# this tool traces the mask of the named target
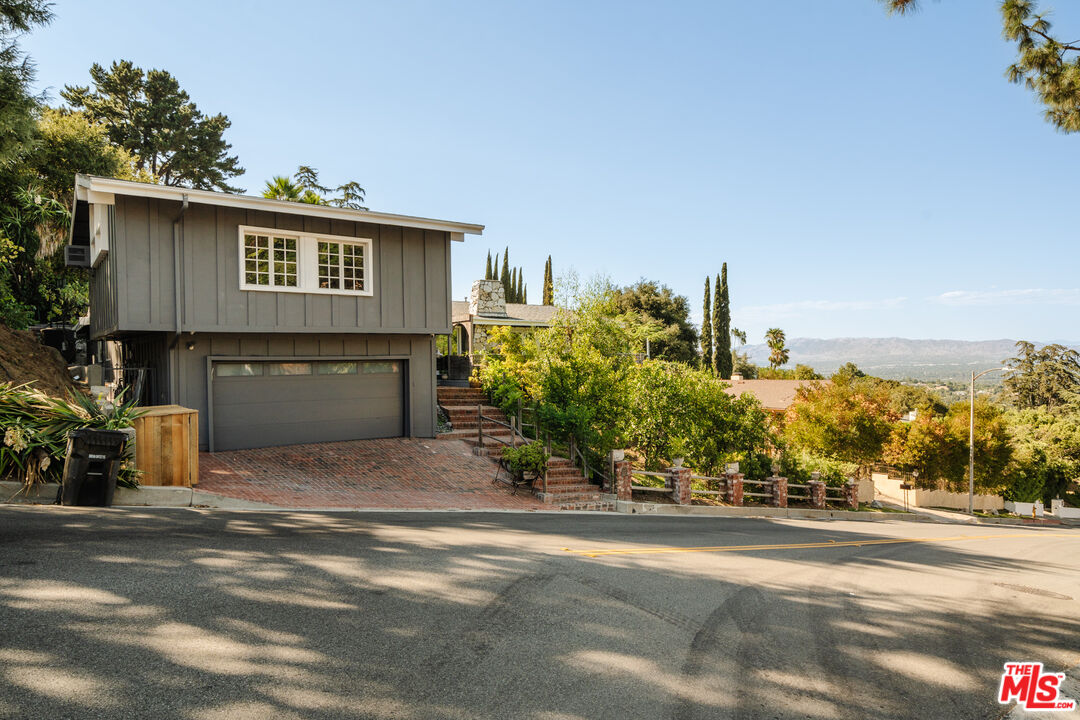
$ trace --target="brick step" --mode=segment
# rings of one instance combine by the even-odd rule
[[[554,474],[550,471],[545,475],[549,483],[557,483],[564,484],[568,482],[574,482],[583,483],[589,481],[580,473]]]
[[[564,493],[549,493],[546,494],[542,493],[537,493],[537,498],[542,502],[546,504],[563,505],[568,503],[597,502],[601,502],[600,493],[596,492]]]
[[[548,460],[547,464],[549,468],[564,467],[575,467],[570,460],[558,457],[553,456]]]
[[[547,484],[547,493],[558,495],[587,493],[599,493],[600,489],[595,485],[586,482],[570,483],[552,483],[550,480]],[[533,482],[533,490],[536,492],[543,492],[543,486],[542,481],[538,480]]]
[[[454,392],[450,393],[438,392],[437,399],[440,404],[479,404],[488,402],[488,398],[486,394],[478,391],[479,392]]]
[[[599,500],[597,501],[591,501],[560,503],[557,509],[564,510],[578,510],[589,511],[612,512],[616,511],[615,502]]]
[[[497,413],[502,414],[502,411],[498,407],[489,405],[485,397],[484,402],[473,403],[455,402],[448,403],[442,402],[438,403],[449,413],[458,411],[463,412],[470,412],[475,414],[477,405],[481,405],[485,414],[490,413]]]
[[[463,419],[459,420],[451,419],[450,423],[455,430],[464,429],[471,429],[475,435],[478,423],[475,419]],[[496,421],[489,420],[485,420],[483,424],[485,431],[502,431],[509,432],[508,428]]]
[[[477,434],[476,427],[472,428],[463,429],[455,428],[450,431],[436,434],[437,439],[456,440],[464,440],[470,438],[475,439]]]

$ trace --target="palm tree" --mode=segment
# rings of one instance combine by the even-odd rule
[[[765,339],[767,344],[770,349],[769,363],[771,368],[775,369],[785,364],[789,361],[789,351],[785,346],[786,336],[782,329],[778,328],[770,328],[765,335]]]
[[[288,177],[282,176],[274,176],[271,180],[267,181],[262,194],[264,198],[289,201],[301,201],[304,193],[304,188],[296,183]]]

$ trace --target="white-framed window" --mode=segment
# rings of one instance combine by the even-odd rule
[[[240,274],[240,289],[285,292],[362,295],[372,296],[372,241],[368,238],[359,238],[241,226],[239,232]]]

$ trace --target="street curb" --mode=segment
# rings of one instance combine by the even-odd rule
[[[117,487],[113,499],[113,507],[150,507],[177,508],[192,507],[237,510],[289,510],[278,506],[222,496],[189,487],[174,487],[142,486],[138,489]],[[26,489],[21,482],[0,481],[0,498],[4,503],[21,504],[51,505],[55,503],[58,485],[52,483],[35,485]]]

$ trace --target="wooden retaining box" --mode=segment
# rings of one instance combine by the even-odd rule
[[[141,471],[139,484],[149,486],[195,486],[198,482],[198,411],[177,405],[162,405],[143,408],[145,414],[133,422],[136,433],[135,448],[137,469]]]

